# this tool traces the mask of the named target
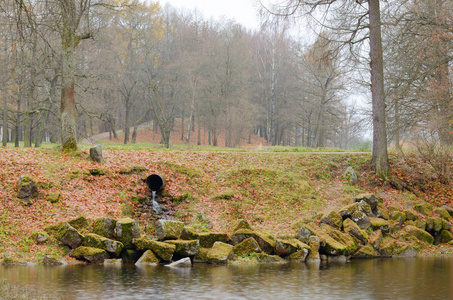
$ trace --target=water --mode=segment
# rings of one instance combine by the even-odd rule
[[[453,299],[453,258],[417,258],[411,259],[360,260],[340,265],[321,266],[301,264],[279,265],[226,266],[198,265],[185,269],[158,267],[137,267],[133,266],[113,267],[82,265],[47,267],[42,266],[8,267],[0,267],[0,280],[5,280],[11,284],[25,287],[50,298],[59,297],[65,299],[282,299]]]
[[[152,205],[153,211],[157,214],[162,214],[162,209],[156,200],[156,191],[152,191]]]

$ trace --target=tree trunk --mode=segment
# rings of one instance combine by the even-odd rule
[[[384,86],[383,63],[383,56],[381,34],[380,11],[379,0],[368,0],[369,8],[370,45],[371,77],[372,112],[373,118],[373,140],[372,165],[377,175],[382,178],[386,178],[390,171],[387,149],[387,140],[386,127]]]
[[[8,109],[7,104],[8,92],[7,87],[8,89],[8,83],[7,85],[8,80],[7,78],[8,74],[7,70],[8,64],[7,40],[7,38],[5,34],[4,57],[4,66],[2,79],[3,101],[3,129],[2,144],[5,148],[7,146],[8,138]]]

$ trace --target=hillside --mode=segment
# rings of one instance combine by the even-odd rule
[[[332,153],[214,152],[135,150],[103,150],[104,163],[98,164],[89,160],[87,149],[71,154],[62,154],[55,148],[30,149],[2,148],[0,152],[0,181],[2,185],[0,192],[0,256],[15,256],[31,260],[59,251],[55,244],[36,245],[30,237],[48,225],[82,216],[91,219],[103,216],[115,218],[130,216],[138,220],[142,231],[151,234],[154,229],[154,220],[161,217],[155,215],[149,201],[149,193],[142,179],[155,172],[166,177],[166,188],[160,197],[161,205],[167,209],[167,216],[189,223],[195,213],[202,211],[213,224],[215,230],[223,230],[230,221],[243,217],[254,226],[264,229],[280,237],[294,236],[303,219],[319,219],[324,212],[341,207],[350,202],[353,196],[363,192],[372,192],[383,199],[385,205],[397,204],[404,208],[425,201],[438,205],[446,204],[452,207],[453,201],[451,185],[442,184],[433,172],[414,155],[403,156],[391,155],[391,161],[394,172],[406,184],[406,188],[400,191],[375,177],[368,167],[370,154]],[[40,195],[29,204],[17,198],[17,182],[20,176],[29,174],[38,184]],[[352,187],[340,177],[349,165],[359,172],[359,183]],[[50,193],[61,194],[56,204],[45,200]]]

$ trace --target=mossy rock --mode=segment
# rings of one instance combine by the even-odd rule
[[[63,257],[55,255],[45,255],[42,261],[42,264],[45,265],[66,265],[67,263],[65,259]]]
[[[72,251],[70,254],[71,257],[81,260],[85,260],[91,263],[103,263],[105,259],[108,259],[109,257],[108,253],[105,250],[97,248],[88,247],[80,246]]]
[[[38,188],[36,183],[30,176],[26,175],[22,175],[19,179],[17,185],[18,185],[17,198],[22,199],[37,198],[38,194]]]
[[[388,220],[385,220],[380,218],[376,218],[370,217],[369,219],[371,223],[372,228],[375,230],[382,230],[383,233],[388,233],[390,230],[390,224]]]
[[[48,193],[46,197],[46,201],[47,201],[53,204],[58,202],[59,198],[60,200],[61,194],[59,193]]]
[[[288,260],[298,262],[305,262],[310,252],[310,248],[308,249],[304,248],[294,253],[293,253],[287,257]]]
[[[426,230],[426,225],[427,227],[426,221],[424,221],[419,219],[415,221],[415,226],[423,230]]]
[[[320,258],[319,249],[321,245],[321,242],[320,238],[318,236],[313,235],[311,235],[308,241],[310,248],[310,250],[306,260],[309,261],[313,262],[320,261]],[[326,241],[322,241],[324,244],[325,242]]]
[[[216,242],[213,246],[208,252],[206,257],[208,262],[211,263],[226,263],[227,261],[228,260],[232,258],[233,254],[233,246],[225,243],[220,242]]]
[[[214,243],[218,241],[226,243],[228,240],[228,236],[226,233],[204,232],[201,233],[197,232],[195,228],[189,226],[185,226],[182,231],[181,234],[181,239],[186,240],[199,240],[200,247],[207,248],[211,248],[214,244]]]
[[[338,212],[343,219],[348,218],[350,218],[354,212],[361,211],[361,209],[359,205],[359,203],[355,202],[353,203],[348,205],[340,209]]]
[[[389,210],[385,207],[383,203],[379,202],[379,203],[375,209],[373,209],[373,213],[376,217],[386,219],[384,220],[388,220],[390,217]]]
[[[376,230],[378,231],[374,231],[371,235],[370,233],[368,240],[371,246],[372,245],[375,249],[379,249],[381,240],[383,239],[383,235],[382,230]]]
[[[391,214],[394,211],[401,211],[402,209],[400,205],[394,204],[392,204],[388,206],[388,210]]]
[[[443,219],[439,217],[435,218],[427,218],[426,221],[426,231],[434,233],[439,233],[443,228]]]
[[[142,238],[137,238],[133,240],[133,243],[139,251],[151,250],[160,258],[165,261],[169,261],[171,260],[176,249],[175,245],[163,242],[155,241],[148,237],[140,237]]]
[[[262,251],[255,239],[252,237],[250,237],[237,244],[233,247],[233,251],[235,256],[240,256],[249,255],[253,253],[258,253],[262,252]]]
[[[353,255],[352,257],[355,258],[371,258],[378,257],[381,255],[376,250],[371,244],[369,244],[359,248]]]
[[[155,234],[158,240],[162,241],[165,240],[172,240],[179,239],[181,235],[181,233],[184,227],[184,223],[179,221],[169,220],[160,220],[156,223],[155,228]]]
[[[88,222],[86,218],[82,216],[81,216],[77,218],[69,221],[68,222],[71,226],[80,231],[85,229],[86,230],[91,230],[91,227]]]
[[[69,223],[66,222],[58,224],[48,226],[44,229],[47,233],[63,244],[68,246],[74,249],[82,245],[83,241],[83,236],[73,227]]]
[[[133,245],[132,240],[140,237],[140,231],[136,221],[130,218],[122,218],[117,221],[116,226],[116,239],[121,242],[124,246],[125,249],[132,249]]]
[[[371,193],[368,193],[364,194],[359,194],[359,195],[355,197],[355,202],[363,202],[369,205],[371,210],[375,209],[379,203],[379,201],[377,197],[373,194]]]
[[[366,244],[368,239],[368,233],[364,230],[359,227],[355,222],[348,218],[343,221],[343,231],[350,234],[352,236],[357,239],[357,241],[361,244]]]
[[[239,244],[241,242],[246,239],[251,237],[255,239],[262,250],[264,252],[268,254],[272,254],[274,253],[275,245],[275,240],[274,240],[269,236],[263,233],[258,231],[254,231],[247,229],[241,229],[236,231],[234,235],[231,238],[231,242],[235,245]]]
[[[160,261],[158,257],[150,250],[146,250],[142,256],[140,258],[135,264],[136,265],[157,265]]]
[[[2,265],[7,266],[13,266],[26,265],[27,263],[19,259],[11,257],[5,257],[1,262]]]
[[[333,255],[343,254],[344,255],[351,255],[357,250],[358,246],[352,237],[348,234],[327,225],[322,227],[322,230],[326,232],[328,236],[332,238],[342,245],[344,249],[340,253],[336,253],[336,249],[332,248],[328,244],[326,240],[326,246],[320,248],[325,250],[328,254]]]
[[[275,250],[275,254],[283,257],[286,256],[290,255],[303,249],[310,249],[310,246],[296,239],[293,239],[289,240],[277,240],[276,243]]]
[[[360,229],[367,230],[371,225],[370,218],[364,212],[360,211],[355,211],[350,217],[359,227]]]
[[[239,230],[244,229],[252,230],[252,229],[249,223],[244,219],[240,219],[232,222],[228,227],[229,232],[232,234]]]
[[[398,211],[393,211],[390,216],[391,220],[396,220],[401,219],[401,220],[403,224],[406,220],[406,214],[404,212]]]
[[[210,250],[210,249],[205,248],[201,248],[200,247],[199,252],[194,258],[193,262],[196,263],[208,263],[208,254]]]
[[[255,259],[260,263],[278,263],[282,264],[284,263],[288,263],[288,261],[284,259],[277,255],[271,255],[264,253],[256,253],[254,256]]]
[[[428,216],[432,214],[432,205],[427,203],[417,203],[419,204],[415,204],[414,209],[418,212],[426,216]]]
[[[121,259],[122,259],[124,263],[135,263],[141,256],[141,252],[135,249],[123,249],[122,253],[121,254]]]
[[[115,230],[117,221],[113,219],[105,217],[102,217],[95,220],[93,226],[93,231],[94,233],[104,237],[109,238],[111,239],[115,237]]]
[[[453,233],[452,235],[451,231],[446,230],[442,230],[440,234],[439,244],[440,243],[448,243],[453,240]]]
[[[92,168],[94,169],[89,169],[89,173],[94,176],[102,176],[106,174],[108,172],[104,169],[100,168]]]
[[[402,212],[406,215],[406,220],[416,221],[419,217],[416,211],[412,209],[407,209]]]
[[[339,213],[335,211],[331,211],[325,215],[321,220],[321,223],[324,223],[334,227],[338,229],[340,229],[342,226],[343,219]]]
[[[409,233],[414,236],[421,241],[426,243],[429,244],[433,244],[434,240],[434,237],[426,231],[423,230],[417,227],[411,226],[407,226],[403,229],[408,233]]]
[[[450,221],[451,219],[451,217],[448,211],[444,208],[438,207],[439,208],[435,208],[434,211],[436,213],[442,218],[445,220]]]
[[[119,257],[124,247],[122,243],[93,233],[90,233],[86,235],[85,236],[83,244],[84,246],[89,247],[97,248],[105,250],[110,254],[115,257]]]
[[[198,254],[200,247],[200,245],[199,240],[166,240],[165,243],[167,243],[172,244],[176,246],[174,254],[176,254],[180,256],[194,256]]]
[[[392,238],[388,238],[384,237],[381,241],[379,250],[381,254],[382,255],[391,256],[393,253],[395,248],[397,248],[397,241]]]
[[[358,183],[358,180],[357,175],[354,169],[350,166],[345,170],[345,171],[342,176],[349,184],[354,185]]]

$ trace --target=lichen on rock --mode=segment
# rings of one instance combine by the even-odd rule
[[[155,234],[158,240],[162,241],[165,240],[172,240],[180,238],[181,233],[184,227],[184,223],[179,221],[169,220],[160,220],[156,223],[155,228]]]

